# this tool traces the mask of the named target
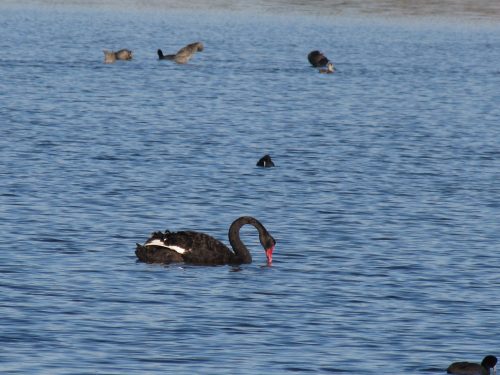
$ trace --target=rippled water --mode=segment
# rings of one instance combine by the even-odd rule
[[[0,366],[5,373],[84,374],[280,374],[284,373],[439,374],[454,360],[480,361],[485,354],[499,354],[500,236],[500,29],[496,25],[417,19],[406,21],[220,11],[207,12],[160,9],[122,10],[93,7],[32,7],[4,7],[0,13],[0,82],[1,114],[0,261]],[[278,241],[270,269],[252,229],[242,231],[254,254],[254,263],[237,268],[146,265],[135,261],[135,243],[144,241],[153,230],[200,230],[225,241],[229,224],[241,214],[258,217]],[[156,48],[171,52],[196,39],[204,42],[205,50],[184,66],[156,60]],[[312,49],[322,49],[337,65],[338,73],[324,76],[308,65],[306,54]],[[135,60],[105,66],[101,49],[132,48]],[[255,168],[256,160],[270,152],[278,167],[271,169]]]

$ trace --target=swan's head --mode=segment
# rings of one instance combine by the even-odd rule
[[[267,263],[270,265],[272,262],[272,257],[276,242],[276,241],[267,231],[260,236],[260,241],[265,250],[266,255],[267,259]]]

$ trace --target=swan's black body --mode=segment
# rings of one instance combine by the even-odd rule
[[[257,162],[256,166],[268,168],[266,167],[274,167],[275,165],[270,156],[271,155],[266,154]]]
[[[241,240],[239,234],[241,227],[246,224],[252,225],[258,230],[260,241],[266,252],[268,264],[272,263],[272,253],[276,242],[263,225],[257,219],[247,216],[239,218],[232,223],[229,229],[229,239],[233,252],[224,244],[212,237],[204,233],[189,231],[172,232],[168,231],[164,232],[154,232],[144,245],[137,244],[136,251],[136,255],[139,260],[148,263],[161,263],[165,264],[177,262],[183,262],[192,264],[209,265],[236,264],[251,263],[252,259],[251,254]]]
[[[326,66],[329,61],[329,59],[321,52],[317,50],[314,50],[308,54],[308,59],[311,65],[315,67],[322,67]]]
[[[468,362],[456,362],[451,364],[447,369],[447,373],[451,374],[462,375],[490,375],[490,369],[492,368],[494,369],[497,363],[497,358],[491,355],[487,355],[480,364]]]

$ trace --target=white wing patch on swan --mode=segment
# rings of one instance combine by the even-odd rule
[[[184,254],[186,251],[187,250],[178,246],[172,245],[167,245],[162,241],[158,239],[154,239],[150,241],[145,243],[144,246],[155,246],[164,247],[169,249],[175,251],[180,254]]]

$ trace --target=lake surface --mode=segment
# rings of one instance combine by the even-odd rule
[[[492,17],[406,18],[318,16],[316,10],[285,13],[246,9],[172,9],[168,7],[101,7],[90,2],[67,7],[55,2],[0,6],[0,116],[1,120],[0,251],[0,368],[7,374],[279,374],[287,373],[442,374],[452,360],[480,361],[487,354],[499,355],[500,324],[500,25]],[[237,267],[158,266],[136,262],[134,248],[156,230],[199,230],[226,242],[229,223],[243,214],[257,217],[277,239],[273,267],[267,267],[254,228],[243,229],[243,238],[253,252],[254,264]],[[156,60],[157,47],[168,53],[200,39],[206,46],[187,66]],[[307,63],[306,54],[313,49],[322,49],[339,70],[333,75],[320,74]],[[103,49],[132,48],[134,60],[103,65]],[[270,153],[278,167],[262,170],[254,165],[265,153]]]

